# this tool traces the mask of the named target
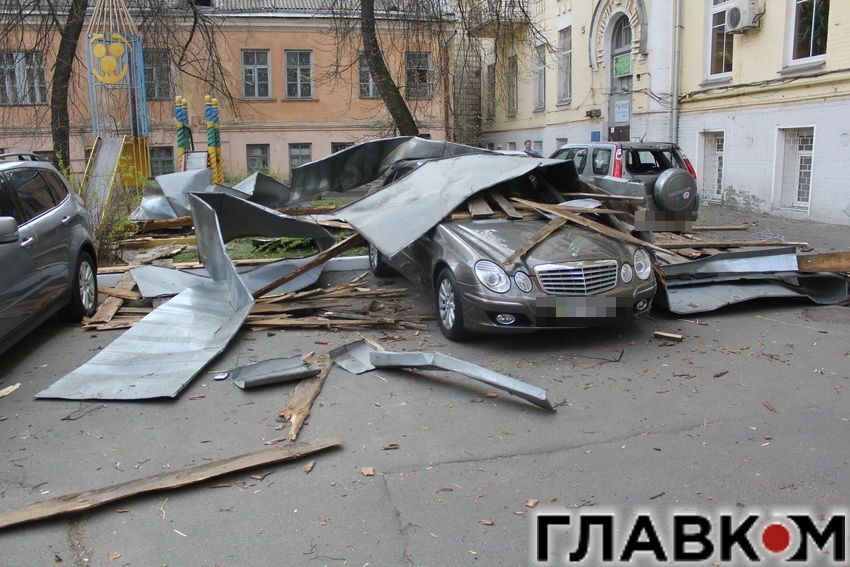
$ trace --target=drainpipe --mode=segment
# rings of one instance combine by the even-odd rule
[[[674,7],[674,35],[672,59],[671,80],[671,90],[672,100],[669,130],[669,138],[672,143],[678,143],[679,97],[680,61],[681,37],[681,0],[675,0]]]

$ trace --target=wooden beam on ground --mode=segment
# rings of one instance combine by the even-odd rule
[[[749,225],[745,224],[740,224],[738,225],[695,225],[691,227],[691,231],[696,232],[709,232],[732,231],[749,231]]]
[[[119,298],[125,300],[136,300],[141,299],[142,296],[140,292],[136,291],[130,291],[113,287],[104,287],[98,286],[98,292],[111,297]]]
[[[340,438],[329,438],[310,443],[296,444],[279,447],[271,447],[226,459],[177,470],[170,471],[108,487],[60,496],[0,513],[0,529],[12,526],[89,510],[120,500],[148,493],[179,488],[198,483],[217,477],[233,473],[293,460],[331,448],[341,446],[343,442]]]
[[[271,291],[309,271],[315,267],[326,262],[331,258],[347,250],[355,247],[365,242],[363,238],[359,234],[355,233],[318,254],[310,261],[295,270],[262,288],[256,291],[253,295],[255,299],[263,296]]]
[[[98,308],[93,317],[83,319],[83,325],[88,325],[108,323],[120,308],[123,304],[123,300],[116,297],[108,297]],[[137,284],[130,273],[126,272],[116,285],[114,289],[125,291],[132,291]]]
[[[634,244],[647,248],[662,252],[668,252],[668,250],[646,242],[624,232],[612,228],[608,226],[592,220],[564,210],[558,206],[542,204],[517,198],[513,198],[514,201],[522,203],[553,215],[570,221],[574,223],[615,239]]]
[[[521,247],[504,260],[502,263],[505,267],[511,268],[515,262],[527,254],[538,245],[567,223],[567,220],[562,218],[555,218],[542,227]]]
[[[494,216],[494,212],[483,196],[479,194],[473,196],[468,199],[467,204],[468,209],[473,218],[486,218]]]
[[[329,356],[325,355],[315,356],[304,359],[306,363],[323,365],[320,373],[313,377],[302,379],[295,388],[286,406],[280,410],[279,416],[290,422],[291,426],[289,436],[289,441],[295,441],[303,425],[310,413],[313,403],[320,392],[325,380],[330,372],[333,364]]]
[[[850,273],[850,251],[842,251],[844,252],[813,254],[801,255],[797,255],[798,271],[803,272],[825,272]]]
[[[809,243],[801,242],[786,242],[774,240],[731,240],[727,241],[715,240],[680,242],[668,242],[662,240],[658,241],[659,246],[669,249],[691,248],[695,249],[710,248],[718,248],[716,249],[729,248],[758,247],[778,247],[785,246],[806,247]]]
[[[518,212],[508,200],[498,191],[494,190],[489,193],[490,196],[496,204],[507,216],[509,218],[517,220],[524,218],[522,214]]]

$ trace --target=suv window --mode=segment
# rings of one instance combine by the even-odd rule
[[[7,172],[9,184],[17,194],[22,217],[18,222],[22,224],[40,215],[54,206],[56,202],[49,188],[37,169],[22,168]]]
[[[577,174],[581,175],[584,169],[587,160],[588,150],[587,148],[566,148],[568,149],[561,150],[555,153],[552,157],[554,159],[561,159],[567,161],[572,160],[576,169]]]
[[[50,189],[56,203],[62,202],[68,196],[68,191],[66,186],[56,174],[50,171],[46,171],[42,170],[41,173]]]
[[[636,175],[647,174],[658,174],[671,168],[676,167],[672,163],[672,156],[670,150],[651,149],[635,149],[626,151],[626,167],[629,172]]]
[[[593,148],[593,160],[592,165],[594,174],[599,175],[608,175],[611,160],[612,150],[605,148]]]
[[[14,217],[19,224],[20,222],[20,215],[15,205],[14,198],[10,190],[5,183],[0,182],[0,217]]]

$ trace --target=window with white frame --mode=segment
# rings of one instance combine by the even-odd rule
[[[270,144],[247,144],[246,149],[247,167],[248,173],[252,173],[258,171],[268,174],[270,162],[269,160],[270,148]]]
[[[516,55],[509,56],[507,74],[508,86],[506,111],[508,116],[512,116],[516,115],[518,107],[518,61]]]
[[[725,137],[724,132],[711,131],[701,132],[703,147],[703,165],[701,178],[703,197],[711,201],[720,201],[723,196],[723,189],[724,155]]]
[[[431,56],[430,52],[406,52],[406,97],[410,99],[430,99],[432,96],[432,89],[433,71],[431,67]]]
[[[44,61],[42,53],[37,51],[0,51],[0,105],[39,105],[47,103],[47,93],[44,68]]]
[[[354,142],[331,142],[331,154],[336,153],[344,150],[354,145]]]
[[[571,102],[571,61],[572,53],[571,26],[559,31],[558,52],[558,103],[565,104]]]
[[[534,94],[534,111],[541,111],[545,109],[545,65],[546,45],[541,45],[534,48],[533,53],[533,63],[532,68],[533,72],[532,79],[532,87]]]
[[[794,6],[792,60],[798,60],[818,57],[826,55],[829,9],[829,0],[794,0]]]
[[[733,34],[726,32],[726,11],[734,6],[734,0],[711,0],[710,24],[709,75],[725,75],[732,72],[733,56]]]
[[[496,66],[494,62],[486,66],[485,100],[486,112],[486,118],[495,118],[496,112]]]
[[[172,96],[171,83],[172,85],[170,52],[166,49],[143,49],[145,87],[145,91],[147,100],[170,100]]]
[[[312,50],[285,50],[286,98],[312,98]]]
[[[268,98],[270,95],[269,82],[269,50],[243,50],[242,55],[243,77],[243,93],[245,98]]]
[[[293,169],[312,161],[312,143],[293,143],[289,145],[289,155],[290,177]]]
[[[376,84],[371,74],[365,54],[361,53],[359,56],[359,94],[360,98],[374,99],[380,97]]]
[[[812,182],[812,171],[814,152],[814,128],[792,128],[779,130],[784,143],[782,168],[782,207],[788,209],[808,211],[811,202]]]

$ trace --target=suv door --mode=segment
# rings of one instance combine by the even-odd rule
[[[19,235],[18,241],[0,244],[0,320],[0,340],[4,340],[17,328],[25,324],[29,318],[40,311],[43,294],[43,288],[41,284],[41,271],[38,265],[37,237],[32,223],[25,224],[23,214],[18,204],[16,195],[5,178],[0,177],[0,216],[11,216],[17,220]]]
[[[38,234],[40,243],[50,248],[49,264],[43,276],[46,280],[45,285],[48,289],[51,296],[57,296],[64,293],[72,284],[73,269],[76,268],[76,251],[72,250],[74,224],[81,222],[77,210],[67,187],[57,174],[45,169],[40,169],[39,173],[49,190],[56,204],[55,208],[46,213],[36,221]]]
[[[584,181],[592,181],[592,175],[588,176],[586,169],[588,158],[589,149],[586,147],[570,147],[559,150],[550,157],[553,159],[561,159],[567,161],[573,161],[578,177]]]

